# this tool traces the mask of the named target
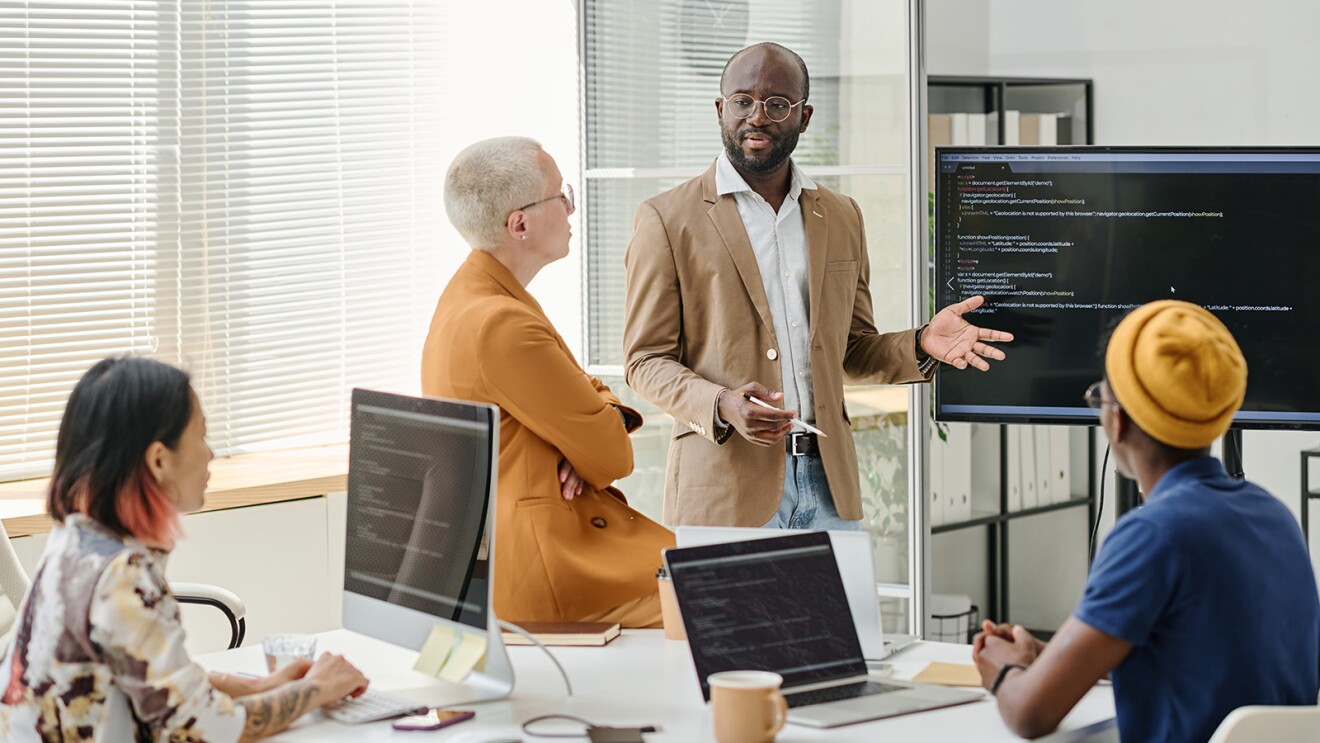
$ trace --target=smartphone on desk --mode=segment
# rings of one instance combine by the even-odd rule
[[[444,728],[471,719],[475,716],[475,711],[469,710],[442,710],[432,709],[427,714],[402,717],[393,722],[392,727],[397,730],[418,731],[429,731]]]

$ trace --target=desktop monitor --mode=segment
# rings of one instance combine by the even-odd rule
[[[1320,218],[1320,148],[1206,147],[940,147],[936,150],[934,304],[939,308],[978,294],[986,296],[986,306],[968,317],[972,323],[1015,333],[1015,341],[1004,346],[1008,358],[986,371],[943,369],[935,381],[935,413],[938,420],[1005,423],[1096,424],[1098,414],[1083,404],[1083,391],[1104,374],[1103,352],[1111,330],[1130,309],[1158,299],[1183,299],[1206,307],[1230,328],[1250,368],[1245,402],[1232,423],[1235,428],[1320,429],[1320,356],[1312,339],[1320,337],[1320,296],[1314,289],[1320,273]]]
[[[351,435],[347,499],[343,618],[344,628],[419,651],[438,624],[460,632],[485,634],[488,654],[484,670],[474,671],[454,697],[429,702],[483,701],[508,696],[514,679],[491,607],[493,528],[499,412],[493,405],[414,397],[357,389],[352,392]]]

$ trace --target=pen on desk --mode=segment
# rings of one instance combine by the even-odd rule
[[[795,425],[799,426],[811,433],[813,433],[823,438],[828,438],[828,435],[819,429],[797,418],[794,418],[789,421]],[[745,393],[742,396],[748,401],[765,408],[777,410],[781,409],[755,397]]]

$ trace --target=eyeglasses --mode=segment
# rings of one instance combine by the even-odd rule
[[[1088,387],[1084,393],[1083,398],[1088,407],[1098,410],[1102,409],[1105,405],[1109,405],[1115,408],[1121,408],[1117,401],[1104,399],[1101,394],[1101,390],[1104,383],[1103,381],[1097,381]]]
[[[750,95],[738,93],[723,98],[729,112],[737,119],[745,119],[753,116],[757,104],[761,104],[766,117],[776,123],[784,121],[791,113],[793,108],[804,103],[806,98],[794,103],[783,97],[773,96],[762,101]]]
[[[520,211],[525,210],[537,205],[557,199],[562,199],[570,215],[575,211],[575,194],[571,184],[564,183],[561,192],[553,196],[530,203],[520,207],[513,211]]]

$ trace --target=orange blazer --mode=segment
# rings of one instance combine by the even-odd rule
[[[498,487],[495,524],[494,607],[499,618],[515,621],[574,621],[654,592],[662,549],[674,545],[673,533],[632,509],[612,483],[633,471],[633,452],[618,398],[598,379],[587,376],[536,301],[498,260],[483,252],[473,251],[451,280],[439,300],[423,350],[422,388],[425,395],[494,403],[500,407]],[[586,484],[571,503],[560,496],[557,464],[566,457]],[[642,419],[635,411],[623,407],[636,426]]]

